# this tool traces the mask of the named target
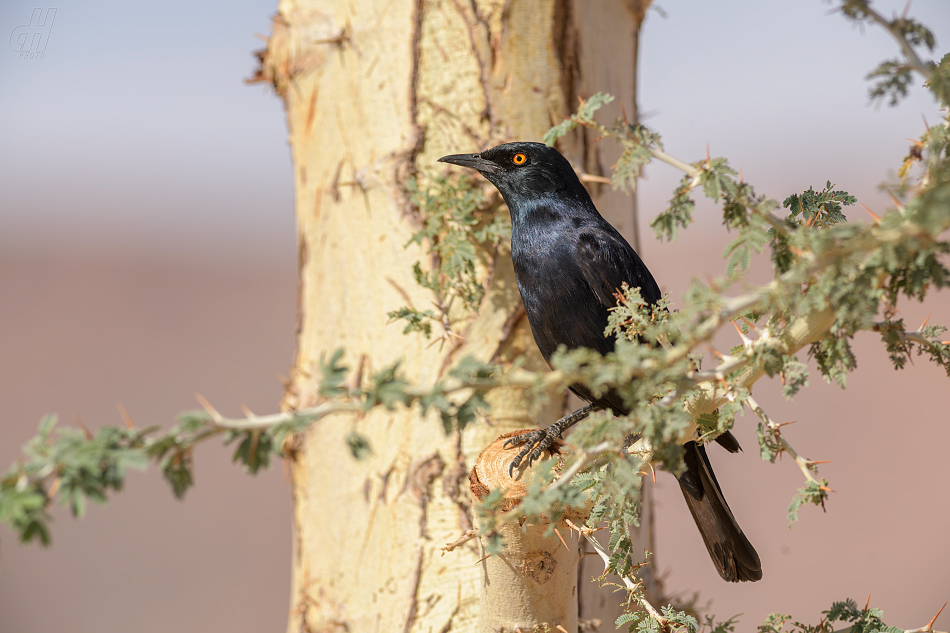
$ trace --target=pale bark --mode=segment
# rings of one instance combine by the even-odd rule
[[[484,254],[484,268],[492,281],[477,316],[461,323],[464,343],[432,347],[420,334],[402,335],[402,325],[387,323],[387,312],[409,302],[424,310],[434,298],[413,282],[412,263],[428,259],[420,247],[405,248],[417,220],[407,200],[405,178],[435,167],[435,159],[445,154],[474,151],[508,140],[540,140],[547,128],[576,106],[576,97],[603,90],[619,97],[605,117],[625,112],[634,118],[636,36],[646,3],[551,0],[363,0],[359,2],[281,0],[267,51],[262,54],[261,79],[271,82],[285,102],[294,170],[300,256],[299,311],[296,361],[285,403],[286,408],[314,405],[319,357],[343,346],[352,365],[365,356],[376,370],[399,359],[409,381],[431,384],[456,360],[466,355],[503,363],[526,355],[528,368],[544,368],[524,319],[518,317],[519,300],[507,249]],[[439,548],[472,527],[466,476],[478,453],[502,432],[555,420],[564,403],[556,398],[548,410],[532,414],[516,390],[494,392],[491,420],[446,437],[438,420],[413,411],[375,412],[361,418],[341,414],[318,421],[293,447],[295,547],[290,631],[474,631],[484,570],[476,540],[442,556]],[[606,173],[616,156],[579,132],[561,148],[578,167],[595,174]],[[633,239],[633,199],[598,186],[593,193],[600,211]],[[582,617],[594,617],[595,596],[601,609],[617,598],[601,597],[587,579],[600,570],[581,571]],[[345,436],[355,428],[370,439],[373,451],[368,460],[356,461],[346,452]]]
[[[492,633],[517,630],[526,631],[541,630],[545,625],[551,630],[577,631],[578,626],[577,573],[580,549],[578,541],[580,535],[572,531],[568,521],[583,525],[587,514],[569,508],[567,513],[556,522],[544,516],[505,524],[499,529],[503,539],[502,551],[487,557],[483,562],[484,575],[480,599],[479,633]],[[501,507],[503,513],[520,504],[539,469],[520,468],[510,476],[508,466],[518,451],[517,447],[504,449],[507,433],[493,442],[479,455],[470,476],[470,491],[474,502],[480,502],[491,490],[500,489],[505,491]],[[555,446],[553,457],[549,451],[542,455],[542,460],[555,459],[563,466],[559,456],[561,446]]]

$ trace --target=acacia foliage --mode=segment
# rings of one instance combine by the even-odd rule
[[[559,468],[548,462],[519,507],[502,512],[500,494],[489,494],[478,508],[481,530],[490,550],[500,549],[499,524],[526,515],[557,515],[569,506],[592,505],[588,526],[607,524],[611,533],[607,570],[634,580],[640,553],[632,552],[628,529],[639,522],[640,482],[647,464],[654,461],[675,473],[682,468],[681,442],[694,433],[707,442],[731,427],[737,414],[747,407],[757,415],[760,456],[772,462],[783,452],[791,454],[806,479],[788,507],[793,521],[802,505],[828,501],[829,483],[818,475],[816,464],[798,456],[776,423],[756,404],[750,389],[761,375],[782,381],[785,397],[792,398],[809,387],[809,371],[799,354],[814,361],[820,376],[843,387],[857,362],[850,340],[861,330],[878,332],[897,370],[915,355],[940,365],[950,374],[950,345],[941,341],[945,328],[931,324],[909,332],[895,311],[901,301],[919,301],[950,282],[943,260],[950,248],[950,124],[946,119],[925,130],[900,163],[897,182],[890,188],[896,205],[872,223],[846,222],[845,211],[856,199],[827,183],[787,195],[781,203],[757,192],[723,158],[706,156],[688,164],[665,153],[659,133],[623,119],[602,124],[595,115],[613,97],[596,93],[545,137],[550,144],[580,125],[618,143],[622,152],[611,177],[615,187],[630,190],[642,166],[659,159],[685,172],[668,205],[651,223],[659,238],[672,240],[691,225],[696,195],[704,195],[721,206],[723,222],[734,236],[724,253],[724,275],[708,282],[696,280],[676,302],[665,296],[657,306],[646,305],[635,288],[620,288],[605,336],[617,336],[615,351],[604,357],[590,350],[559,350],[552,359],[552,372],[536,373],[464,358],[435,385],[412,385],[394,364],[369,377],[345,364],[341,350],[325,356],[320,367],[320,403],[306,410],[228,420],[211,408],[184,414],[174,428],[101,427],[97,432],[53,427],[56,419],[47,417],[19,460],[0,480],[0,520],[12,526],[23,541],[50,542],[49,506],[57,499],[81,517],[87,501],[104,502],[109,491],[121,489],[126,471],[156,462],[180,498],[193,483],[192,464],[194,446],[218,435],[235,444],[234,459],[254,473],[276,456],[292,455],[294,435],[329,413],[412,406],[437,416],[450,434],[490,413],[484,394],[497,387],[521,388],[530,407],[539,405],[551,390],[582,382],[596,395],[612,388],[623,397],[630,413],[621,419],[600,411],[580,423],[570,437],[575,453]],[[502,247],[507,228],[504,215],[468,180],[436,175],[411,190],[422,224],[412,241],[428,248],[430,261],[416,264],[415,281],[432,292],[439,313],[406,305],[391,312],[410,336],[430,336],[434,322],[464,337],[460,316],[476,312],[485,295],[487,251]],[[934,50],[933,34],[906,16],[884,21],[865,0],[845,0],[838,5],[849,20],[879,24],[895,35],[903,57],[885,62],[868,76],[875,81],[869,96],[896,104],[920,75],[941,106],[950,107],[950,55],[937,62],[920,60],[919,52]],[[644,598],[635,581],[627,591],[631,610],[616,623],[641,632],[673,628],[694,631],[701,626],[692,616],[667,608],[654,618],[632,608]],[[838,602],[825,614],[827,621],[848,622],[862,631],[888,631],[879,611]],[[744,342],[726,353],[702,354],[716,332],[732,323],[740,328]],[[751,288],[744,280],[755,252],[768,252],[773,274],[771,282]],[[354,427],[346,442],[355,459],[367,456],[373,447]],[[774,613],[759,631],[782,632],[790,617]],[[703,626],[715,631],[733,631],[734,619],[718,623],[709,619]],[[825,324],[807,340],[795,336],[796,328]],[[825,628],[795,623],[791,626],[809,633]],[[559,473],[572,473],[551,485]]]

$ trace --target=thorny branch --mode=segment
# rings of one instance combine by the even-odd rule
[[[297,421],[316,421],[334,413],[351,412],[357,412],[364,409],[363,405],[355,402],[337,401],[326,402],[315,406],[295,411],[282,412],[259,416],[247,411],[244,418],[231,418],[223,416],[203,398],[199,396],[199,401],[210,416],[215,426],[225,430],[250,431],[268,429],[281,424]]]
[[[759,417],[779,443],[783,452],[788,453],[795,461],[808,481],[818,484],[820,488],[828,492],[832,492],[832,490],[821,485],[821,482],[814,478],[813,474],[817,472],[816,465],[823,462],[819,462],[807,459],[801,456],[788,442],[781,433],[781,427],[792,423],[776,423],[764,410],[751,395],[747,397],[745,404]]]
[[[669,621],[649,602],[644,593],[642,582],[633,580],[626,575],[621,578],[628,592],[644,609],[650,616],[660,624],[662,631],[669,631]],[[583,536],[594,549],[604,563],[607,569],[610,565],[610,555],[599,541],[593,537],[594,529],[576,525],[568,519],[565,519],[569,526]]]
[[[897,18],[892,22],[888,21],[876,11],[870,7],[869,3],[861,6],[859,10],[881,26],[886,30],[895,38],[901,47],[902,51],[908,62],[908,65],[925,77],[928,81],[933,79],[934,75],[933,70],[930,66],[922,61],[908,41],[904,33],[900,27],[906,18],[902,17]]]

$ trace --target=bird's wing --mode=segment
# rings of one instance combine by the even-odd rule
[[[618,301],[616,293],[620,292],[623,282],[632,287],[639,287],[643,298],[648,303],[654,303],[662,296],[653,277],[640,258],[619,233],[598,227],[584,227],[578,231],[576,242],[576,260],[585,280],[599,300],[607,308],[614,308]]]

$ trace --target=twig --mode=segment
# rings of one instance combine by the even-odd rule
[[[583,182],[590,182],[602,184],[611,184],[612,180],[606,177],[582,172],[578,172],[579,179]]]
[[[669,631],[669,621],[659,613],[647,599],[643,591],[643,585],[639,580],[635,582],[627,576],[622,576],[621,579],[628,591],[640,604],[649,615],[661,625],[661,630],[665,631]],[[577,531],[586,538],[605,564],[605,569],[609,567],[609,561],[610,557],[603,545],[592,536],[594,529],[578,526],[569,520],[565,520],[571,528]]]
[[[682,161],[670,155],[655,147],[646,147],[653,157],[674,167],[684,172],[688,175],[692,177],[693,181],[691,187],[698,185],[703,170]]]
[[[912,342],[928,348],[933,348],[938,344],[923,336],[922,331],[927,321],[923,325],[915,331],[909,332],[902,330],[898,330],[892,323],[884,322],[875,322],[871,324],[870,330],[879,333],[891,330],[897,331],[897,332],[903,342]]]
[[[816,472],[815,465],[820,462],[813,461],[803,457],[792,447],[782,435],[780,430],[782,425],[773,421],[755,399],[750,395],[746,400],[745,404],[757,415],[773,434],[775,438],[779,441],[783,451],[789,454],[794,460],[808,480],[818,485],[823,491],[830,492],[832,490],[824,486],[812,474]]]
[[[633,141],[645,148],[655,159],[668,164],[686,173],[691,179],[689,190],[699,185],[704,171],[709,168],[708,147],[706,166],[702,168],[685,162],[668,154],[652,144],[644,144],[638,139],[634,138],[627,134],[627,141]],[[598,131],[604,136],[621,136],[618,133],[598,123],[592,119],[581,118],[576,115],[572,115],[568,118],[576,124]],[[766,211],[762,211],[749,204],[755,213],[764,219],[779,233],[786,236],[789,234],[789,228],[781,219]],[[586,175],[592,181],[599,181],[590,176]],[[606,178],[607,182],[613,182]]]
[[[551,491],[556,490],[564,486],[573,479],[575,475],[586,467],[590,462],[603,453],[611,449],[611,445],[607,442],[603,442],[588,449],[580,449],[575,460],[546,490]]]
[[[477,537],[477,530],[472,529],[466,531],[463,535],[453,542],[446,545],[440,548],[443,557],[448,552],[452,551],[463,544]]]
[[[885,19],[868,5],[865,5],[860,8],[865,14],[884,28],[897,40],[907,61],[909,66],[924,76],[928,81],[933,79],[933,70],[921,60],[897,26],[898,22],[903,22],[904,18],[896,18],[894,22],[890,22]]]
[[[248,416],[244,418],[230,418],[223,416],[199,395],[199,400],[211,418],[214,425],[223,429],[241,430],[241,431],[266,429],[284,423],[300,420],[315,421],[333,413],[362,411],[364,406],[355,402],[329,402],[308,408],[290,412],[284,412],[258,416]]]

